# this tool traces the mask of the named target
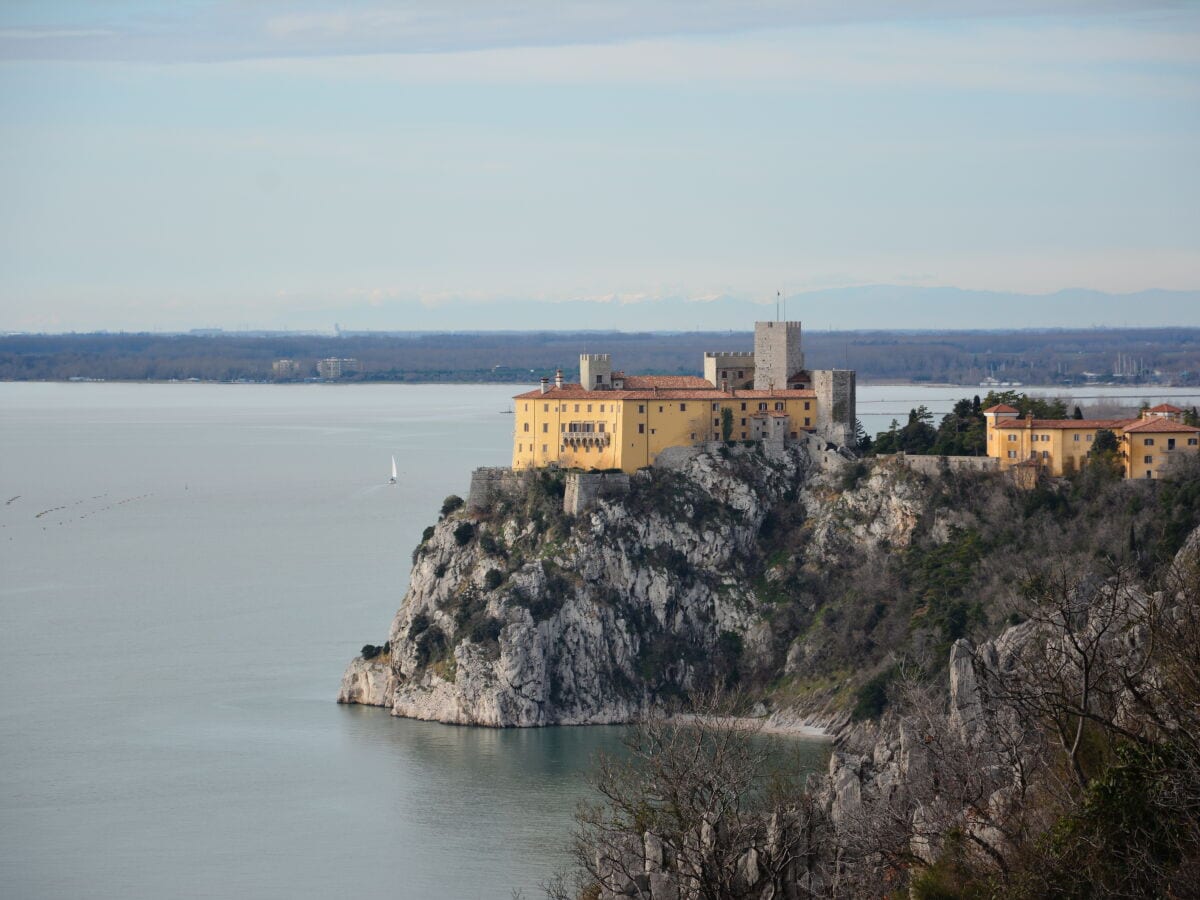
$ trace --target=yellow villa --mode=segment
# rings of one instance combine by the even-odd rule
[[[1098,432],[1108,430],[1115,435],[1124,460],[1126,478],[1161,478],[1178,454],[1200,452],[1200,428],[1183,423],[1183,409],[1167,404],[1143,411],[1139,418],[1104,420],[1069,419],[1035,419],[1030,416],[1020,418],[1018,410],[1006,405],[994,406],[984,410],[987,427],[987,453],[998,460],[1002,471],[1017,465],[1035,464],[1055,476],[1071,474],[1086,464]]]
[[[544,377],[539,388],[515,396],[514,470],[550,466],[591,470],[619,469],[629,473],[648,465],[666,448],[725,439],[726,419],[730,420],[728,439],[783,442],[817,430],[833,439],[848,440],[854,435],[854,373],[846,370],[808,370],[803,367],[800,322],[756,322],[754,353],[706,353],[704,372],[710,377],[688,376],[629,375],[612,369],[608,354],[585,354],[580,357],[580,383],[565,383],[560,369],[553,383]]]

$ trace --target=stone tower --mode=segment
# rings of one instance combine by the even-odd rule
[[[775,389],[784,391],[787,387],[787,379],[804,368],[804,357],[801,344],[801,321],[766,321],[755,323],[754,362],[754,390]]]
[[[607,390],[612,388],[612,370],[610,354],[580,354],[580,378],[581,386],[586,390]]]

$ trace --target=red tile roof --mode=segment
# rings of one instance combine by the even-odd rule
[[[714,385],[703,377],[695,376],[642,375],[638,376],[624,376],[624,390],[648,390],[656,387],[660,389],[713,389]]]
[[[1147,412],[1183,413],[1184,410],[1176,406],[1166,403],[1164,403],[1151,408]]]
[[[1142,420],[1123,429],[1127,433],[1181,433],[1185,432],[1191,434],[1200,433],[1200,428],[1160,417]]]
[[[1072,430],[1077,429],[1094,430],[1105,429],[1127,433],[1195,433],[1200,432],[1200,428],[1186,425],[1161,417],[1147,419],[1082,420],[1072,419],[1002,419],[996,422],[996,429]]]
[[[1004,404],[998,404],[983,410],[984,413],[1002,413],[1017,414],[1019,410]]]
[[[598,402],[628,400],[659,400],[663,401],[692,400],[724,401],[751,400],[815,399],[816,393],[811,390],[755,390],[749,389],[725,391],[710,386],[692,389],[631,390],[587,390],[577,383],[569,383],[560,388],[551,386],[545,394],[539,388],[514,396],[514,399],[526,400],[543,398],[548,401],[575,400],[589,400]],[[706,385],[704,379],[698,379]]]
[[[1141,420],[1133,419],[1093,420],[1079,419],[1047,419],[1011,418],[997,420],[995,428],[1014,429],[1059,429],[1063,430],[1078,429],[1103,429],[1118,430]]]

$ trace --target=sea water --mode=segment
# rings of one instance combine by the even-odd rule
[[[537,884],[569,861],[565,850],[575,804],[588,795],[585,776],[597,750],[618,750],[621,729],[605,727],[497,731],[400,720],[381,710],[335,705],[341,671],[364,643],[382,643],[405,588],[412,550],[448,493],[465,494],[472,468],[509,462],[513,386],[0,384],[0,896],[18,898],[322,898],[360,894],[410,898],[537,897]],[[939,414],[972,388],[861,387],[859,415],[873,432],[922,402]],[[822,766],[828,745],[816,741],[800,744],[806,765]],[[392,454],[401,466],[397,485],[387,485]],[[1151,398],[1194,395],[1133,393],[1130,402]]]

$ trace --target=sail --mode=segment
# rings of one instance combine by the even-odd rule
[[[394,481],[397,477],[397,468],[395,459],[394,454],[391,458],[391,477]]]

